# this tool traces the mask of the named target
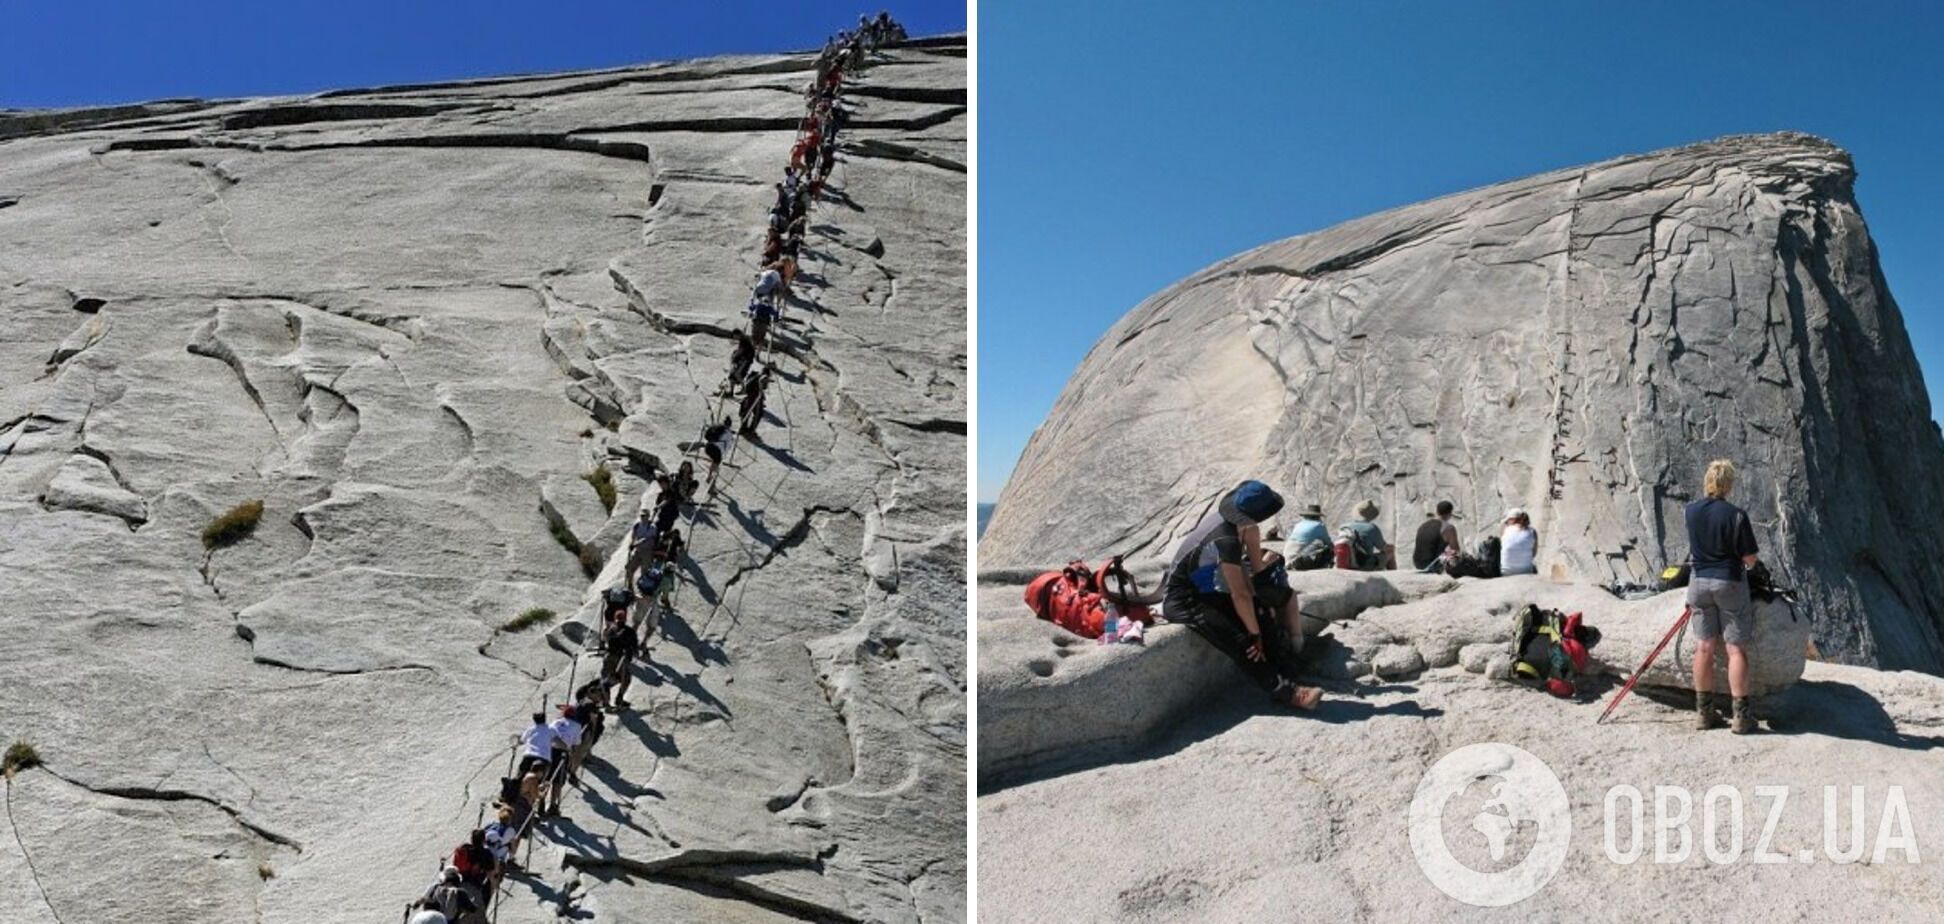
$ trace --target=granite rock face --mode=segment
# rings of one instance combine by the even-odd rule
[[[782,54],[274,99],[174,103],[0,117],[0,745],[30,740],[46,763],[9,781],[0,853],[0,917],[13,921],[395,920],[478,818],[529,712],[564,697],[581,636],[564,628],[598,591],[569,545],[587,547],[610,576],[651,467],[700,432],[742,315],[774,183],[787,159],[813,58]],[[827,197],[817,204],[761,439],[740,445],[691,539],[694,567],[630,696],[639,709],[611,726],[499,920],[957,920],[964,909],[965,47],[953,36],[885,51],[847,96],[857,113]],[[258,498],[265,510],[252,536],[211,553],[198,536],[215,515]],[[583,476],[606,467],[619,494],[611,512]],[[498,628],[534,606],[560,615],[522,633]]]
[[[1913,352],[1854,197],[1850,156],[1820,138],[1780,134],[1737,137],[1560,171],[1433,200],[1258,248],[1217,264],[1146,300],[1112,328],[1086,358],[1023,454],[980,545],[982,567],[1012,567],[1116,553],[1157,562],[1218,495],[1241,477],[1263,477],[1293,500],[1320,502],[1333,526],[1366,497],[1385,506],[1379,521],[1402,545],[1430,502],[1455,499],[1468,545],[1513,505],[1530,509],[1540,536],[1539,562],[1549,576],[1585,582],[1641,581],[1687,554],[1681,507],[1697,496],[1708,459],[1733,458],[1742,472],[1733,498],[1750,511],[1765,555],[1785,581],[1800,584],[1821,652],[1842,662],[1944,672],[1944,531],[1931,513],[1944,499],[1944,452]]]

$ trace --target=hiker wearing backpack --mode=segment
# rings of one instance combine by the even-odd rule
[[[1433,510],[1427,512],[1429,517],[1418,527],[1414,540],[1412,560],[1414,569],[1422,571],[1440,561],[1448,554],[1454,555],[1461,551],[1456,528],[1452,521],[1455,515],[1453,502],[1446,500],[1438,502]]]
[[[532,716],[532,725],[521,734],[519,743],[521,755],[518,771],[523,775],[530,769],[537,768],[544,774],[553,762],[559,742],[554,732],[547,724],[544,712],[534,712]]]
[[[1322,521],[1322,511],[1317,503],[1309,503],[1298,514],[1298,520],[1285,543],[1284,556],[1290,569],[1300,571],[1331,568],[1333,554],[1328,528]]]
[[[1297,685],[1284,634],[1292,629],[1277,619],[1258,620],[1253,575],[1268,565],[1261,547],[1260,524],[1282,508],[1282,499],[1265,484],[1250,479],[1225,494],[1180,543],[1169,567],[1164,598],[1167,619],[1189,626],[1196,634],[1231,658],[1279,704],[1313,710],[1321,698],[1321,690]],[[1284,612],[1296,612],[1295,597],[1291,594]]]
[[[766,299],[753,299],[746,309],[751,321],[749,332],[753,340],[763,344],[769,337],[771,326],[780,316],[778,308]]]
[[[1704,475],[1704,498],[1685,507],[1691,570],[1686,599],[1696,642],[1691,665],[1696,689],[1697,731],[1720,727],[1724,724],[1713,691],[1715,658],[1725,644],[1732,705],[1732,731],[1736,734],[1752,733],[1757,727],[1748,709],[1748,669],[1746,648],[1754,636],[1754,611],[1746,575],[1757,563],[1759,551],[1747,513],[1726,500],[1738,476],[1731,460],[1710,461]]]
[[[743,398],[739,408],[740,418],[739,432],[744,436],[754,438],[765,413],[766,390],[770,377],[770,370],[766,368],[745,388]]]
[[[1500,543],[1500,576],[1537,573],[1535,560],[1537,535],[1531,524],[1529,514],[1523,508],[1513,507],[1506,515]]]
[[[415,902],[415,906],[436,913],[446,922],[456,922],[478,910],[478,903],[472,891],[466,888],[459,870],[449,866],[442,869],[439,880],[432,885],[422,897]]]
[[[1352,570],[1373,571],[1396,569],[1395,546],[1388,543],[1381,529],[1375,521],[1381,511],[1375,500],[1365,500],[1356,509],[1358,519],[1339,527],[1339,536],[1349,542],[1351,552],[1349,565]]]
[[[634,627],[630,625],[625,610],[611,615],[603,634],[603,663],[601,677],[612,690],[613,704],[617,709],[625,709],[631,705],[624,696],[632,681],[632,664],[640,653],[640,642]]]
[[[713,498],[717,491],[717,478],[721,462],[730,449],[734,437],[731,418],[725,417],[718,422],[710,425],[703,432],[701,438],[705,455],[709,461],[709,469],[707,475],[707,492],[709,497]]]
[[[518,827],[513,821],[515,813],[511,806],[501,805],[495,810],[495,820],[484,829],[485,837],[485,846],[502,870],[515,867],[514,855],[519,839]]]

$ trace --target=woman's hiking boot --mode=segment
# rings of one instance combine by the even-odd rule
[[[1735,734],[1747,734],[1757,730],[1757,724],[1749,710],[1747,697],[1738,697],[1733,699],[1732,706],[1732,724],[1731,731]]]
[[[1696,713],[1695,730],[1700,731],[1722,728],[1725,724],[1718,707],[1711,692],[1696,692]]]

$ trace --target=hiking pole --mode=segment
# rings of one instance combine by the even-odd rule
[[[1691,616],[1691,606],[1684,606],[1683,612],[1659,643],[1639,666],[1601,715],[1596,721],[1596,725],[1604,722],[1614,711],[1679,631],[1685,627]]]

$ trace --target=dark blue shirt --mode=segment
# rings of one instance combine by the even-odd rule
[[[1735,581],[1744,580],[1743,557],[1759,552],[1748,517],[1741,509],[1722,499],[1705,498],[1688,505],[1685,510],[1692,570],[1690,576]]]

